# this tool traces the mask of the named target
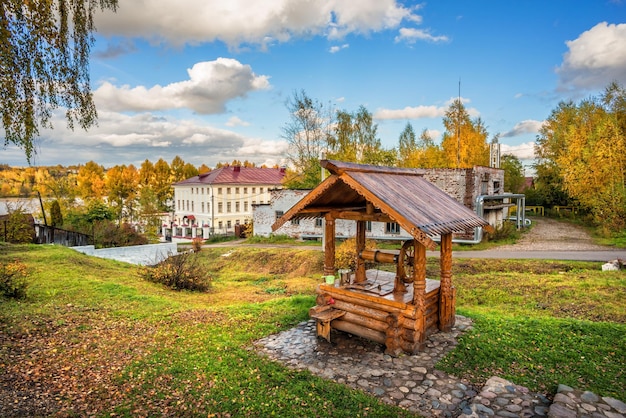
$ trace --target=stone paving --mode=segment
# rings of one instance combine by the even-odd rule
[[[314,374],[363,391],[379,398],[383,401],[420,414],[425,417],[459,417],[466,418],[499,417],[539,417],[572,418],[578,416],[613,418],[626,418],[623,411],[619,409],[624,403],[608,398],[616,408],[594,395],[597,400],[584,407],[585,402],[570,394],[570,406],[562,406],[559,402],[550,407],[550,400],[541,394],[532,393],[528,389],[494,376],[481,388],[475,387],[466,380],[457,378],[435,369],[434,365],[449,351],[456,346],[459,335],[472,327],[471,319],[456,315],[456,326],[448,333],[435,333],[428,338],[425,349],[417,354],[394,357],[384,354],[384,347],[380,344],[341,332],[331,331],[331,344],[316,336],[314,320],[306,321],[291,329],[265,338],[256,342],[256,350],[293,369],[308,370]],[[580,408],[590,413],[583,415]],[[586,395],[585,400],[592,399],[591,395]]]

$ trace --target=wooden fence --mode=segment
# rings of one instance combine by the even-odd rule
[[[56,244],[70,247],[79,246],[83,246],[92,244],[93,240],[91,235],[84,234],[77,232],[39,224],[35,224],[35,243],[40,244]]]

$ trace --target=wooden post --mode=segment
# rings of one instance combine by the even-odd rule
[[[414,258],[414,267],[415,275],[413,285],[413,303],[416,308],[416,318],[414,327],[415,335],[414,348],[413,353],[423,349],[426,337],[426,319],[425,314],[426,310],[425,303],[426,275],[426,247],[415,239],[414,244],[415,251]]]
[[[447,332],[451,330],[455,322],[455,296],[452,284],[452,233],[441,235],[440,271],[441,270],[439,297],[439,327],[440,331]]]
[[[324,249],[325,253],[324,270],[325,275],[335,275],[335,220],[329,212],[325,217],[325,236]]]
[[[361,252],[365,249],[365,245],[366,239],[365,240],[366,230],[366,222],[361,220],[356,222],[356,235],[355,239],[356,243],[356,261],[355,278],[355,282],[364,282],[366,279],[366,275],[365,262],[360,256]]]

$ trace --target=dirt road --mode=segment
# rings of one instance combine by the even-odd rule
[[[532,217],[533,226],[516,244],[502,246],[498,249],[505,251],[600,251],[607,250],[607,247],[595,244],[587,231],[582,227],[566,222],[550,218],[538,217]]]

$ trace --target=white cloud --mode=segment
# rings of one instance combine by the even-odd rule
[[[559,90],[576,90],[580,89],[587,90],[601,89],[607,86],[610,82],[615,81],[622,83],[626,82],[626,23],[618,24],[609,24],[602,22],[580,35],[577,39],[565,42],[569,51],[564,54],[563,62],[556,71],[560,78],[559,83]]]
[[[378,109],[373,116],[375,119],[384,120],[411,119],[434,118],[439,118],[444,117],[451,104],[460,98],[454,97],[445,102],[444,106],[424,106],[422,105],[414,107],[408,106],[402,109]],[[474,118],[480,116],[480,113],[477,109],[465,106],[465,109],[469,115],[469,116]],[[461,98],[461,101],[464,105],[470,102],[470,99],[465,98]]]
[[[221,41],[232,47],[248,44],[265,46],[274,42],[284,42],[299,36],[324,36],[330,39],[336,39],[352,33],[366,33],[396,28],[404,20],[419,23],[422,19],[413,12],[418,8],[406,8],[396,0],[361,0],[357,2],[340,0],[271,0],[254,2],[247,0],[188,0],[183,4],[174,0],[120,0],[117,14],[107,10],[96,17],[96,25],[99,32],[107,36],[114,35],[145,38],[157,43],[167,43],[173,45]]]
[[[250,123],[243,120],[238,117],[234,116],[230,118],[229,119],[225,125],[229,127],[242,126],[248,126],[251,124]]]
[[[340,46],[332,46],[329,50],[330,53],[336,53],[343,49],[345,49],[349,47],[349,44],[344,44]]]
[[[543,125],[544,121],[530,120],[524,120],[524,121],[517,123],[511,130],[501,134],[501,137],[515,137],[526,134],[534,134],[538,133]]]
[[[436,118],[444,116],[447,108],[434,106],[424,106],[410,107],[408,106],[402,109],[379,109],[374,113],[373,117],[380,120],[393,119],[409,119],[432,118]]]
[[[535,158],[534,149],[535,143],[531,141],[531,142],[524,143],[517,145],[513,145],[501,144],[501,155],[509,154],[513,155],[517,157],[521,160],[534,160]]]
[[[418,41],[424,41],[437,43],[438,42],[448,42],[449,38],[446,36],[436,36],[432,35],[426,30],[414,28],[401,28],[399,31],[400,34],[395,38],[395,42],[406,42],[410,44],[416,43]]]
[[[55,113],[53,123],[58,129],[42,130],[41,140],[38,144],[37,163],[41,165],[67,165],[83,163],[93,160],[108,167],[118,164],[134,164],[138,166],[146,159],[156,162],[160,157],[169,162],[178,154],[185,161],[198,166],[204,163],[213,167],[219,162],[231,162],[235,156],[242,161],[246,160],[259,164],[282,164],[287,144],[283,141],[275,141],[246,136],[194,120],[156,116],[150,113],[126,114],[108,111],[99,111],[99,124],[86,132],[80,129],[73,131],[61,128],[65,125],[63,112]]]
[[[196,63],[192,68],[188,69],[189,79],[164,86],[157,85],[147,88],[143,86],[131,87],[127,85],[118,87],[107,81],[94,91],[94,99],[99,109],[121,111],[147,111],[188,108],[200,114],[211,114],[225,112],[225,102],[238,97],[244,97],[251,91],[270,88],[268,76],[256,76],[249,65],[244,65],[233,59],[219,58],[214,61]]]

